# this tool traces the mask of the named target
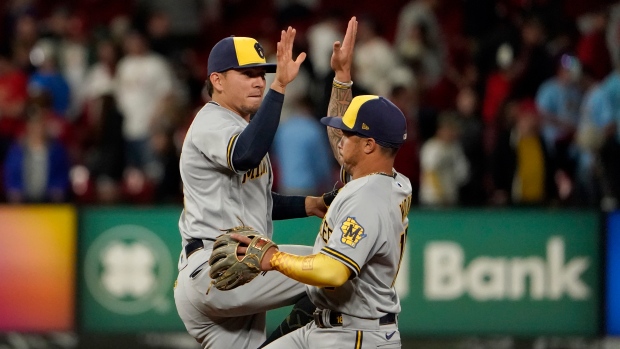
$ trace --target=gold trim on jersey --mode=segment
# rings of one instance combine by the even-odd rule
[[[359,330],[357,331],[356,332],[356,340],[355,349],[360,349],[362,348],[363,338],[363,331]]]
[[[361,269],[357,263],[353,260],[347,256],[341,253],[326,246],[321,249],[321,251],[328,255],[333,257],[343,262],[351,267],[357,276],[360,273]]]
[[[341,167],[340,174],[340,179],[343,184],[347,184],[348,182],[348,175],[346,171],[345,171],[343,167]]]
[[[238,138],[239,134],[235,134],[230,138],[227,149],[227,164],[229,168],[230,169],[235,172],[236,172],[233,166],[232,159],[232,150],[236,139]]]

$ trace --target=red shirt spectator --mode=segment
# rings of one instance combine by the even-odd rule
[[[27,76],[22,72],[14,68],[7,57],[0,54],[0,135],[14,138],[22,123],[22,117],[26,100],[28,96],[27,91]]]

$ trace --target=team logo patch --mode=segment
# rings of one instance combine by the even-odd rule
[[[256,44],[255,42],[254,48],[259,56],[260,58],[264,59],[265,57],[264,50],[262,46],[257,42]]]
[[[341,242],[354,248],[361,240],[367,236],[364,232],[364,228],[356,221],[354,217],[349,217],[343,223],[340,228],[342,232]]]

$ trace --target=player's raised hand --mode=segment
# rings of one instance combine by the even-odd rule
[[[277,44],[277,68],[274,80],[272,84],[271,88],[279,92],[284,93],[286,85],[292,81],[297,75],[302,64],[306,57],[306,53],[304,52],[300,53],[296,59],[293,59],[293,46],[296,33],[296,30],[289,26],[286,31],[282,30],[280,40]]]
[[[356,38],[358,23],[355,16],[349,20],[343,42],[337,41],[333,44],[333,51],[330,63],[332,68],[336,74],[336,79],[343,82],[348,82],[352,79],[350,73],[352,64],[354,47]]]

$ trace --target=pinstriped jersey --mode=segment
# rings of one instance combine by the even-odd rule
[[[209,238],[213,239],[222,234],[222,230],[243,224],[254,227],[258,231],[271,237],[273,230],[271,215],[272,205],[271,189],[273,180],[271,165],[268,154],[264,157],[258,167],[244,172],[236,170],[232,163],[232,156],[238,136],[248,124],[241,116],[210,101],[198,112],[187,133],[183,144],[180,160],[180,170],[183,183],[184,201],[184,209],[179,221],[179,229],[184,240]]]
[[[321,253],[344,263],[352,272],[350,280],[339,288],[323,288],[312,286],[307,287],[310,298],[318,308],[329,309],[360,318],[379,318],[388,313],[400,313],[399,299],[393,286],[397,275],[405,244],[412,190],[409,179],[395,171],[395,176],[380,174],[373,174],[350,181],[341,189],[329,208],[314,245],[314,253]]]

